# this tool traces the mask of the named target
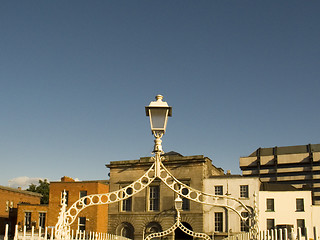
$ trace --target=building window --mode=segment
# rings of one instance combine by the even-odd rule
[[[147,225],[145,229],[145,236],[155,233],[160,232],[162,232],[162,228],[160,224],[157,222],[151,222],[148,224]],[[154,238],[152,239],[158,240],[162,239],[160,238]]]
[[[273,219],[267,219],[267,230],[269,230],[274,229],[275,225],[275,220]]]
[[[132,197],[130,197],[122,201],[122,211],[127,212],[133,211],[132,210]],[[128,187],[126,190],[127,194],[131,195],[133,191],[131,187]]]
[[[83,190],[84,191],[80,191],[79,196],[79,198],[83,198],[83,197],[87,196],[87,191]],[[84,204],[87,204],[87,198],[84,199]]]
[[[303,212],[304,210],[304,199],[302,198],[297,198],[296,201],[296,211]]]
[[[69,193],[69,191],[65,191],[66,193],[65,197],[66,201],[66,205],[68,205]],[[61,203],[62,205],[62,200],[64,195],[64,191],[62,191],[61,194]]]
[[[149,210],[152,211],[159,211],[160,190],[159,186],[151,186],[149,189]]]
[[[305,219],[297,219],[297,228],[300,228],[301,230],[301,235],[304,236],[305,236]]]
[[[248,219],[244,220],[241,220],[241,231],[244,232],[249,232],[249,220],[248,216],[249,216],[248,212],[243,212],[242,211],[241,216]]]
[[[218,232],[223,232],[223,213],[221,212],[215,212],[215,231]]]
[[[81,231],[85,231],[86,223],[86,217],[79,217],[78,222],[78,230]]]
[[[44,228],[45,228],[46,217],[46,213],[42,212],[40,212],[39,215],[39,227]]]
[[[240,197],[243,198],[248,198],[249,196],[249,186],[247,185],[240,185]]]
[[[25,225],[27,229],[31,229],[31,212],[25,212],[24,221],[24,225]]]
[[[223,195],[223,186],[215,186],[215,195]]]
[[[266,211],[273,212],[274,212],[274,199],[266,199],[266,203],[267,207],[266,206]]]
[[[190,200],[184,197],[182,197],[182,210],[186,211],[190,210]],[[182,194],[184,195],[188,195],[189,191],[187,188],[183,188],[182,190]]]
[[[121,236],[129,239],[133,239],[134,235],[134,230],[133,226],[130,223],[124,222],[117,228],[117,234]]]

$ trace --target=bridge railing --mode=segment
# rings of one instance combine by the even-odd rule
[[[269,230],[265,231],[261,231],[258,233],[257,240],[320,240],[320,233],[318,228],[317,227],[313,227],[312,229],[305,228],[303,229],[299,228],[295,230],[295,229],[288,230],[287,228],[281,229]],[[255,238],[250,234],[241,232],[241,233],[233,235],[223,239],[224,240],[252,240]]]
[[[18,229],[18,225],[15,226],[14,236],[9,236],[9,225],[5,225],[5,234],[3,238],[3,240],[56,240],[55,235],[55,228],[39,228],[36,232],[33,226],[31,229],[31,231],[27,231],[25,225],[22,231]],[[72,240],[130,240],[130,239],[112,234],[108,233],[79,231],[73,231],[73,229],[70,233],[69,239]]]

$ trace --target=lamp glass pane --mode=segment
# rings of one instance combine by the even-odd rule
[[[168,113],[168,109],[166,108],[153,108],[149,109],[149,112],[151,124],[151,129],[154,130],[161,130],[165,131],[167,115]]]
[[[176,198],[175,203],[175,205],[178,210],[181,210],[182,208],[183,203],[182,199],[177,200]]]

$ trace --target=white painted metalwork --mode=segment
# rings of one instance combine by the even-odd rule
[[[113,192],[102,194],[98,194],[88,195],[79,199],[66,211],[65,196],[66,196],[65,192],[63,195],[62,206],[60,213],[58,222],[56,226],[57,231],[59,236],[63,237],[64,236],[62,232],[68,230],[64,227],[70,226],[75,220],[78,214],[84,209],[90,206],[98,205],[107,204],[118,202],[126,199],[132,196],[146,188],[155,178],[155,165],[154,163],[141,178],[129,185],[119,190]]]
[[[16,225],[14,235],[14,240],[51,240],[62,239],[57,237],[60,237],[56,235],[55,234],[55,230],[53,227],[51,230],[47,227],[43,229],[43,228],[39,227],[38,231],[36,233],[34,226],[32,226],[31,232],[26,231],[26,226],[23,226],[23,231],[19,231],[19,227],[20,226]],[[126,240],[130,240],[128,238],[111,234],[107,233],[89,232],[82,231],[78,231],[74,234],[72,230],[71,234],[68,239],[73,240]],[[8,223],[5,227],[5,231],[4,240],[13,239],[9,237],[9,235],[8,228],[9,230],[9,226]]]
[[[202,238],[207,240],[211,240],[211,238],[206,234],[202,233],[198,233],[191,230],[187,228],[181,223],[181,219],[180,212],[176,207],[177,216],[175,224],[173,226],[166,230],[161,232],[158,232],[150,234],[143,239],[146,240],[150,240],[154,238],[159,238],[163,237],[172,233],[178,228],[182,230],[185,233],[191,236],[198,238]]]
[[[247,220],[249,217],[243,217],[241,214],[242,211],[247,211],[252,217],[252,211],[238,199],[233,197],[222,195],[215,195],[207,193],[202,192],[198,190],[192,188],[176,179],[164,166],[162,162],[160,162],[160,171],[159,178],[172,190],[181,196],[188,199],[199,203],[204,204],[210,205],[218,207],[223,207],[231,210],[238,214],[242,220]]]
[[[314,226],[315,227],[309,229],[305,227],[305,233],[309,233],[308,235],[302,236],[300,228],[288,230],[287,228],[275,230],[263,231],[258,231],[258,239],[263,240],[296,240],[298,239],[307,240],[311,239],[318,240],[320,239],[320,237],[317,233],[320,229]],[[20,231],[18,225],[16,225],[13,240],[57,240],[56,236],[54,235],[55,229],[44,228],[39,228],[37,233],[34,229],[29,232],[26,231],[26,226],[23,226],[23,231]],[[107,233],[87,232],[82,232],[78,231],[74,234],[72,230],[70,239],[78,240],[82,239],[93,240],[130,240],[127,238]],[[241,233],[222,239],[225,240],[252,240],[253,238],[250,233]],[[9,226],[10,225],[6,224],[3,239],[5,240],[12,239],[9,235]],[[172,228],[178,226],[177,221],[173,226],[164,232],[173,232]],[[145,239],[151,239],[152,236],[148,235]],[[313,231],[313,237],[311,235]]]
[[[235,211],[242,220],[246,221],[248,218],[252,220],[250,228],[252,232],[255,227],[256,222],[252,219],[257,219],[257,212],[251,210],[238,199],[229,196],[208,194],[192,188],[176,179],[165,167],[161,161],[165,158],[160,154],[163,154],[162,145],[161,146],[162,140],[161,139],[164,134],[168,116],[171,116],[171,109],[166,102],[162,102],[163,97],[160,95],[156,95],[157,102],[151,102],[150,104],[146,109],[147,116],[152,117],[149,110],[153,108],[161,108],[166,109],[164,118],[157,116],[160,120],[156,123],[164,126],[161,128],[151,128],[152,132],[155,138],[154,143],[155,141],[153,153],[156,155],[151,158],[154,162],[154,163],[141,178],[129,185],[119,190],[109,193],[88,195],[78,200],[66,211],[65,199],[66,195],[64,192],[61,210],[59,215],[59,219],[56,228],[58,239],[64,239],[68,240],[68,236],[70,236],[70,226],[75,220],[78,214],[84,209],[90,206],[115,203],[131,197],[144,189],[152,183],[156,177],[158,178],[166,185],[180,196],[201,204],[205,204],[218,207],[223,207]],[[181,224],[179,224],[181,230],[187,233],[190,231]],[[241,214],[242,210],[248,212],[248,217],[243,217]],[[163,120],[162,124],[158,122]]]

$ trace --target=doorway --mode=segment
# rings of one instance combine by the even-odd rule
[[[175,231],[175,240],[192,240],[193,238],[193,237],[185,233],[179,228],[178,227]],[[183,225],[190,230],[192,230],[192,227],[190,226],[191,225],[185,222],[182,222]]]

